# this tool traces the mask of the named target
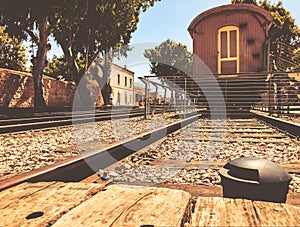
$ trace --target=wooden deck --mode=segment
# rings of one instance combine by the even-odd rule
[[[219,197],[199,197],[195,199],[186,191],[164,188],[121,185],[111,185],[106,187],[100,184],[83,183],[41,182],[36,184],[25,183],[4,191],[0,192],[0,210],[1,214],[0,226],[122,226],[235,226],[300,226],[300,207],[283,204],[262,202],[239,199],[231,199]]]

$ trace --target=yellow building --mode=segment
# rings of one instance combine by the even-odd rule
[[[110,83],[112,90],[112,104],[116,106],[134,106],[134,72],[130,71],[126,67],[122,67],[115,64],[113,64],[112,67],[111,75],[110,79]]]

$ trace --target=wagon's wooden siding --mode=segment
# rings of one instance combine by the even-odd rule
[[[266,71],[267,69],[266,59],[267,53],[267,46],[268,32],[272,18],[268,12],[255,6],[243,4],[229,5],[221,6],[207,11],[196,17],[189,27],[189,31],[193,39],[193,51],[197,58],[199,57],[210,69],[214,73],[218,73],[218,29],[227,26],[235,26],[239,27],[239,44],[240,50],[239,54],[240,60],[239,64],[240,66],[240,72],[251,72]],[[194,73],[196,74],[203,73],[203,67],[199,64],[194,64]]]

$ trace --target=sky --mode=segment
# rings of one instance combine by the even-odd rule
[[[149,73],[149,64],[142,54],[144,49],[151,48],[168,39],[185,44],[190,51],[192,51],[192,40],[187,30],[188,26],[197,15],[211,8],[231,3],[231,0],[162,0],[159,2],[155,3],[154,7],[149,8],[148,10],[140,15],[140,19],[137,30],[133,34],[130,44],[134,46],[134,48],[128,59],[123,59],[115,62],[121,66],[126,65],[130,70],[135,71],[136,77],[150,74]],[[300,15],[299,11],[300,7],[300,0],[282,0],[284,8],[288,10],[295,19],[298,26],[300,26]],[[48,57],[54,54],[61,55],[60,49],[55,44],[48,56]],[[279,0],[271,0],[272,3],[277,3]]]
[[[192,52],[192,40],[187,30],[188,26],[197,15],[211,8],[223,5],[230,4],[231,0],[161,0],[161,2],[157,2],[154,6],[141,15],[137,31],[133,35],[131,43],[152,42],[161,42],[169,38],[177,42],[180,42],[187,45],[188,49]],[[284,7],[289,11],[296,20],[297,25],[300,25],[300,0],[282,0]],[[277,0],[272,0],[271,3],[277,3]]]

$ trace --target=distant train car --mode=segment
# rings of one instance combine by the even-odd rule
[[[229,74],[268,71],[269,35],[269,31],[272,24],[273,18],[269,12],[256,6],[249,4],[231,4],[213,8],[204,12],[197,16],[191,23],[188,30],[193,40],[193,53],[203,61],[210,69],[213,74]],[[193,74],[201,74],[203,69],[200,64],[194,64],[193,69]]]
[[[217,7],[206,11],[197,16],[191,23],[188,30],[193,40],[193,52],[195,57],[193,67],[194,79],[201,79],[201,90],[208,90],[212,84],[204,82],[205,75],[210,74],[214,74],[222,91],[227,110],[239,108],[248,109],[254,104],[261,100],[261,94],[265,92],[267,75],[269,70],[270,37],[269,35],[272,24],[273,18],[269,12],[256,6],[249,4],[231,4]],[[197,101],[207,106],[207,102],[209,93],[205,94],[201,93]],[[202,61],[197,60],[199,57]]]

